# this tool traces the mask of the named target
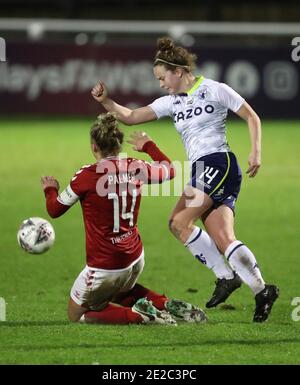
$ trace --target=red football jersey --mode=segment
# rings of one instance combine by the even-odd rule
[[[59,216],[78,200],[81,202],[86,235],[86,246],[87,266],[110,270],[126,268],[140,256],[143,247],[137,226],[137,222],[141,197],[141,188],[144,183],[160,183],[164,180],[174,178],[174,170],[170,166],[169,159],[155,155],[161,154],[153,142],[146,146],[148,152],[154,159],[167,161],[163,164],[151,163],[131,158],[122,159],[115,157],[108,157],[92,165],[83,167],[75,174],[67,188],[57,197],[57,189],[51,188],[46,189],[47,207],[49,214],[54,217]]]
[[[75,175],[70,184],[70,187],[75,194],[79,196],[82,208],[86,234],[86,244],[87,262],[88,266],[106,269],[120,269],[126,267],[139,257],[142,251],[142,244],[136,224],[140,205],[140,180],[135,180],[134,172],[128,173],[119,169],[128,170],[131,159],[118,160],[110,158],[107,158],[89,167],[83,168]]]

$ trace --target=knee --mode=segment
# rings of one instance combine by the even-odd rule
[[[68,313],[68,320],[73,323],[78,322],[80,318],[81,317],[75,316],[77,315],[71,314],[69,311]]]
[[[175,218],[174,217],[169,225],[170,230],[175,237],[183,243],[185,243],[188,238],[190,235],[190,228],[182,218]]]
[[[81,317],[81,316],[88,310],[74,303],[75,302],[71,299],[70,299],[68,304],[67,311],[68,320],[71,322],[79,322]]]
[[[180,221],[175,217],[174,217],[169,220],[169,230],[175,235],[177,235],[181,233],[184,227]]]

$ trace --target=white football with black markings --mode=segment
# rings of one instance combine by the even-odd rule
[[[46,220],[42,218],[38,217],[32,217],[23,221],[21,224],[17,234],[17,239],[20,246],[23,249],[27,252],[33,254],[41,254],[45,252],[50,249],[53,245],[55,240],[55,233],[52,225]]]

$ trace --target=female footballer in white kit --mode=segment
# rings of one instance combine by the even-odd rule
[[[92,95],[108,111],[116,113],[119,120],[128,125],[132,125],[152,121],[167,116],[172,118],[176,129],[181,136],[188,158],[192,164],[191,180],[174,209],[170,219],[170,230],[190,251],[196,258],[214,272],[217,278],[216,286],[211,299],[205,304],[208,308],[216,306],[226,300],[233,291],[240,287],[242,281],[250,287],[255,297],[256,305],[253,322],[263,322],[268,318],[273,304],[278,297],[279,289],[274,285],[265,284],[254,255],[249,248],[235,237],[234,228],[234,205],[239,193],[242,176],[238,163],[226,140],[226,118],[229,109],[246,121],[249,129],[251,144],[251,151],[248,159],[249,167],[246,173],[253,178],[257,173],[261,164],[261,126],[259,117],[245,100],[236,92],[226,84],[194,75],[196,56],[182,47],[178,46],[168,37],[158,38],[158,46],[154,61],[154,74],[160,84],[169,94],[157,99],[147,106],[132,110],[118,104],[108,97],[108,91],[102,80],[93,88]],[[207,232],[195,225],[197,218],[201,218]],[[222,253],[226,257],[228,264],[224,260]]]

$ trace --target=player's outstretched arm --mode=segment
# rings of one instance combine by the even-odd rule
[[[109,112],[116,112],[118,120],[122,122],[127,125],[133,125],[147,122],[152,121],[158,119],[151,107],[147,106],[132,110],[119,104],[118,104],[108,97],[108,92],[107,87],[103,81],[99,81],[94,87],[91,92],[92,96],[97,102],[101,103],[104,108]]]
[[[250,154],[248,158],[248,163],[249,167],[248,168],[247,173],[250,177],[254,177],[257,173],[261,165],[261,124],[260,119],[258,116],[248,103],[245,102],[236,113],[238,116],[247,121],[248,126],[250,135],[251,143],[251,150]]]
[[[44,192],[46,200],[46,207],[49,215],[53,218],[59,217],[60,216],[66,212],[70,207],[61,203],[57,200],[58,193],[59,187],[60,189],[59,182],[52,176],[45,176],[41,177],[41,182],[42,188]]]
[[[170,159],[160,150],[152,139],[144,132],[135,132],[131,134],[130,139],[126,142],[132,144],[134,150],[140,152],[144,152],[148,154],[156,163],[152,164],[148,164],[147,170],[147,183],[160,183],[166,180],[172,180],[175,176],[175,169]]]

